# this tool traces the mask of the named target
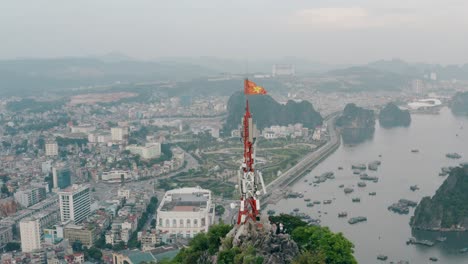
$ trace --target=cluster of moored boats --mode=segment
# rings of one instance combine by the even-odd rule
[[[405,199],[401,199],[396,203],[394,203],[388,207],[388,210],[392,211],[396,213],[403,214],[408,214],[409,212],[409,207],[415,207],[417,204],[417,202]]]

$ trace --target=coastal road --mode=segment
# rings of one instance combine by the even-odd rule
[[[296,180],[307,170],[312,168],[329,155],[334,152],[340,144],[340,138],[335,127],[335,121],[339,113],[335,113],[327,117],[325,121],[327,125],[329,136],[329,141],[325,144],[315,151],[307,155],[300,161],[295,165],[267,185],[267,193],[262,200],[264,205],[270,203],[276,196],[281,195],[284,188],[288,186]]]

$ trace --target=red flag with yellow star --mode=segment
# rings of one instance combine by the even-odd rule
[[[261,94],[267,94],[266,90],[263,87],[259,86],[255,83],[254,82],[247,79],[245,79],[244,90],[244,94],[248,95]]]

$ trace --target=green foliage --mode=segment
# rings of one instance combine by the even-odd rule
[[[13,251],[17,251],[21,249],[21,243],[15,242],[8,242],[5,246],[4,250],[8,252]]]
[[[153,215],[156,212],[158,201],[157,197],[153,196],[150,200],[149,204],[147,205],[146,212],[144,212],[138,221],[137,226],[137,231],[133,232],[127,244],[128,248],[133,249],[141,246],[141,243],[138,241],[137,236],[138,232],[141,231],[148,220],[148,217]]]
[[[65,102],[63,101],[57,101],[39,102],[33,99],[28,99],[26,98],[19,101],[14,101],[8,102],[6,106],[7,110],[14,112],[19,112],[27,110],[28,111],[36,113],[46,112],[47,111],[56,109],[63,106]]]
[[[457,168],[452,169],[449,175],[444,182],[439,188],[436,193],[432,198],[428,197],[424,197],[418,205],[415,210],[414,216],[411,220],[411,225],[416,228],[426,229],[447,228],[452,228],[458,225],[463,225],[464,221],[468,218],[468,191],[468,168],[455,167]]]
[[[401,110],[398,106],[393,103],[389,103],[380,111],[379,116],[379,122],[380,126],[388,128],[390,127],[401,126],[405,126],[405,127],[409,126],[411,122],[411,118],[410,114],[408,110]]]
[[[267,95],[249,96],[250,109],[252,114],[259,129],[263,129],[272,125],[284,125],[301,123],[308,128],[314,128],[322,123],[323,119],[320,114],[316,111],[311,103],[307,101],[298,102],[292,101],[288,101],[286,105],[283,105],[274,100],[271,96]],[[224,128],[225,134],[230,134],[231,130],[237,129],[241,122],[242,114],[238,114],[244,112],[246,103],[245,96],[242,92],[236,92],[228,99],[227,110],[228,114]]]
[[[342,135],[344,143],[349,144],[359,143],[364,141],[372,137],[374,133],[375,129],[375,118],[373,110],[366,109],[359,107],[352,103],[345,105],[343,113],[336,121],[336,125],[342,128]]]
[[[297,217],[286,214],[281,214],[278,216],[270,216],[270,221],[273,223],[281,223],[283,224],[284,232],[291,234],[296,228],[301,227],[307,226],[308,224]]]
[[[216,215],[219,216],[223,215],[225,211],[225,210],[224,206],[220,205],[216,205],[215,210]]]
[[[61,146],[75,145],[75,144],[81,147],[82,146],[86,145],[88,143],[88,139],[86,138],[67,138],[57,137],[56,140],[58,145]]]
[[[102,254],[101,250],[98,249],[94,247],[92,247],[84,251],[85,255],[86,260],[87,259],[100,260],[102,259]]]
[[[323,252],[319,251],[312,252],[307,250],[306,250],[302,252],[301,253],[297,258],[293,260],[292,264],[327,264],[326,259]]]
[[[293,240],[297,243],[300,248],[313,252],[316,252],[325,256],[325,263],[330,264],[353,264],[357,262],[352,254],[354,245],[341,234],[343,233],[332,233],[327,227],[311,226],[303,226],[295,229],[292,233]]]
[[[211,226],[208,233],[200,233],[195,236],[190,242],[189,247],[181,250],[171,263],[184,264],[190,264],[197,263],[198,259],[204,254],[209,253],[211,255],[215,254],[218,250],[221,244],[221,238],[224,238],[229,231],[233,228],[229,225],[221,223],[221,224]]]

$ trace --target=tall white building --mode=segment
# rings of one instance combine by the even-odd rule
[[[67,188],[58,192],[59,197],[59,201],[61,220],[63,222],[70,220],[74,221],[74,223],[79,223],[86,219],[90,215],[91,211],[90,192],[89,186],[85,185],[75,185],[75,184]]]
[[[130,145],[125,148],[130,151],[133,154],[139,155],[143,159],[149,159],[158,158],[161,154],[161,144],[159,143],[148,143],[144,146]]]
[[[128,135],[128,131],[127,128],[123,127],[112,127],[111,130],[111,139],[114,141],[123,141],[126,137]]]
[[[29,218],[21,221],[20,224],[20,228],[21,246],[23,252],[32,252],[41,248],[41,228],[39,219],[33,218]]]
[[[214,206],[211,200],[211,191],[203,189],[199,187],[191,188],[183,188],[167,191],[157,211],[157,229],[161,232],[184,237],[193,237],[200,232],[207,232],[209,227],[213,223],[214,211]]]
[[[45,144],[45,155],[48,156],[58,156],[58,145],[56,141],[47,141]]]
[[[272,68],[272,74],[274,77],[287,76],[294,76],[295,74],[295,66],[291,64],[274,64]]]

